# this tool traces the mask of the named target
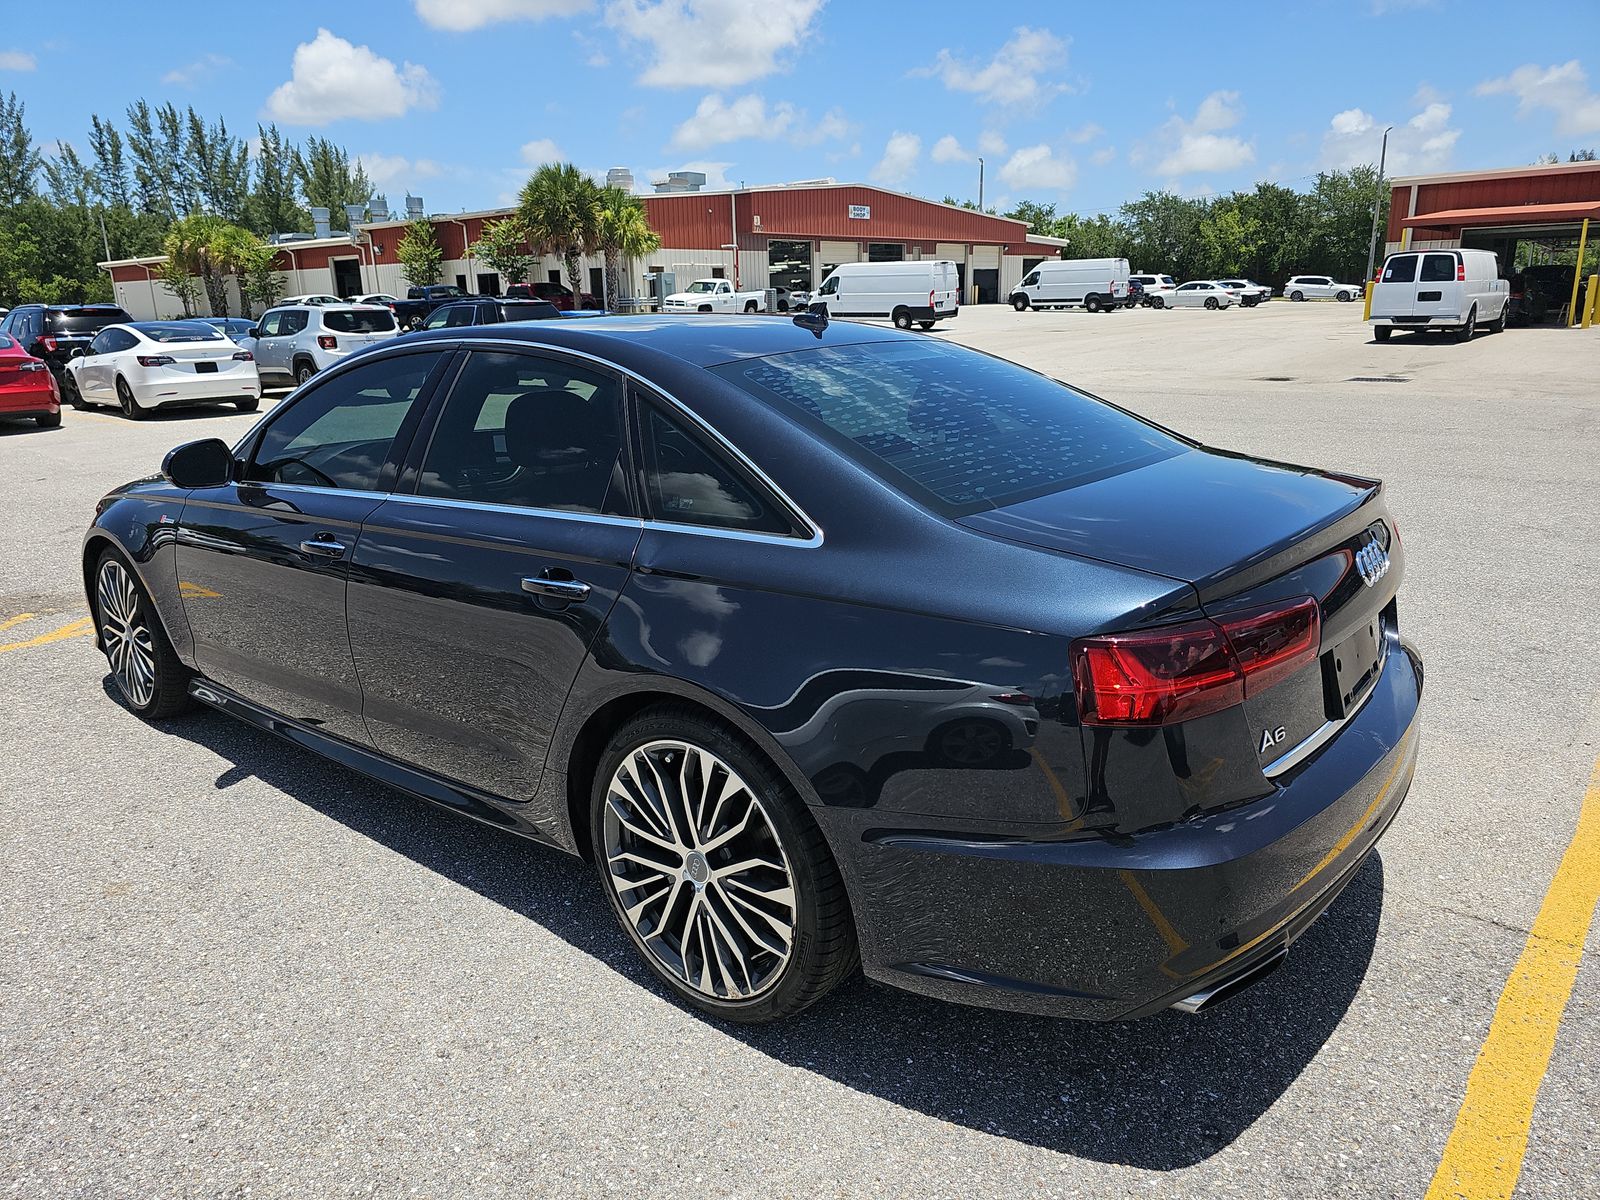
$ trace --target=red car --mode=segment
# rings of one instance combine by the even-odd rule
[[[573,293],[567,286],[553,282],[522,283],[509,284],[505,293],[506,299],[536,299],[548,301],[561,311],[571,311],[575,307],[586,310],[598,310],[601,305],[592,294],[585,292],[579,293],[577,306],[573,302]]]
[[[0,416],[32,417],[41,428],[54,428],[61,424],[60,394],[55,378],[45,362],[29,354],[16,339],[0,333]]]

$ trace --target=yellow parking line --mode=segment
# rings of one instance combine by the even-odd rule
[[[1511,1197],[1524,1159],[1536,1097],[1552,1054],[1563,1013],[1574,986],[1587,935],[1600,894],[1600,765],[1598,761],[1581,806],[1577,828],[1560,862],[1520,956],[1505,985],[1482,1048],[1470,1074],[1458,1117],[1426,1196],[1428,1200],[1494,1200]]]
[[[58,629],[22,641],[0,644],[0,653],[31,648],[75,637],[87,635],[93,633],[93,618],[84,617]]]
[[[30,613],[22,613],[10,618],[0,621],[0,632],[3,632],[21,623],[34,618],[36,614]]]

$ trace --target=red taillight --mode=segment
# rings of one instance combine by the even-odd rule
[[[152,356],[140,355],[135,358],[140,366],[151,367],[175,364],[175,358],[165,355],[156,355]]]
[[[333,350],[337,348],[337,340],[336,336],[324,334],[318,336],[317,341],[319,348],[326,350]]]
[[[58,343],[56,338],[52,336],[45,336],[40,339],[44,349],[48,352],[56,352],[58,349]]]
[[[249,351],[240,350],[232,355],[233,360],[246,362],[253,361],[253,354]]]
[[[1464,262],[1458,261],[1457,267],[1456,278],[1456,282],[1465,282],[1467,277],[1465,270]]]
[[[1229,614],[1216,621],[1202,620],[1181,625],[1080,639],[1072,643],[1071,658],[1082,723],[1105,725],[1159,725],[1188,720],[1241,704],[1248,695],[1260,693],[1315,659],[1320,645],[1320,612],[1316,600],[1307,597],[1286,605]]]

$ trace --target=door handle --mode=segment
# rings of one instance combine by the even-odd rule
[[[521,582],[521,588],[526,592],[538,596],[561,600],[571,603],[581,603],[587,599],[591,591],[590,585],[579,580],[539,577],[524,577]]]
[[[344,544],[334,539],[331,534],[319,533],[316,538],[300,542],[299,547],[302,553],[316,557],[335,558],[341,557],[345,552],[347,548]]]

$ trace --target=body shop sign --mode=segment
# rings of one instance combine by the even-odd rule
[[[871,210],[869,205],[850,205],[848,208],[848,218],[854,220],[869,220],[871,216]]]

